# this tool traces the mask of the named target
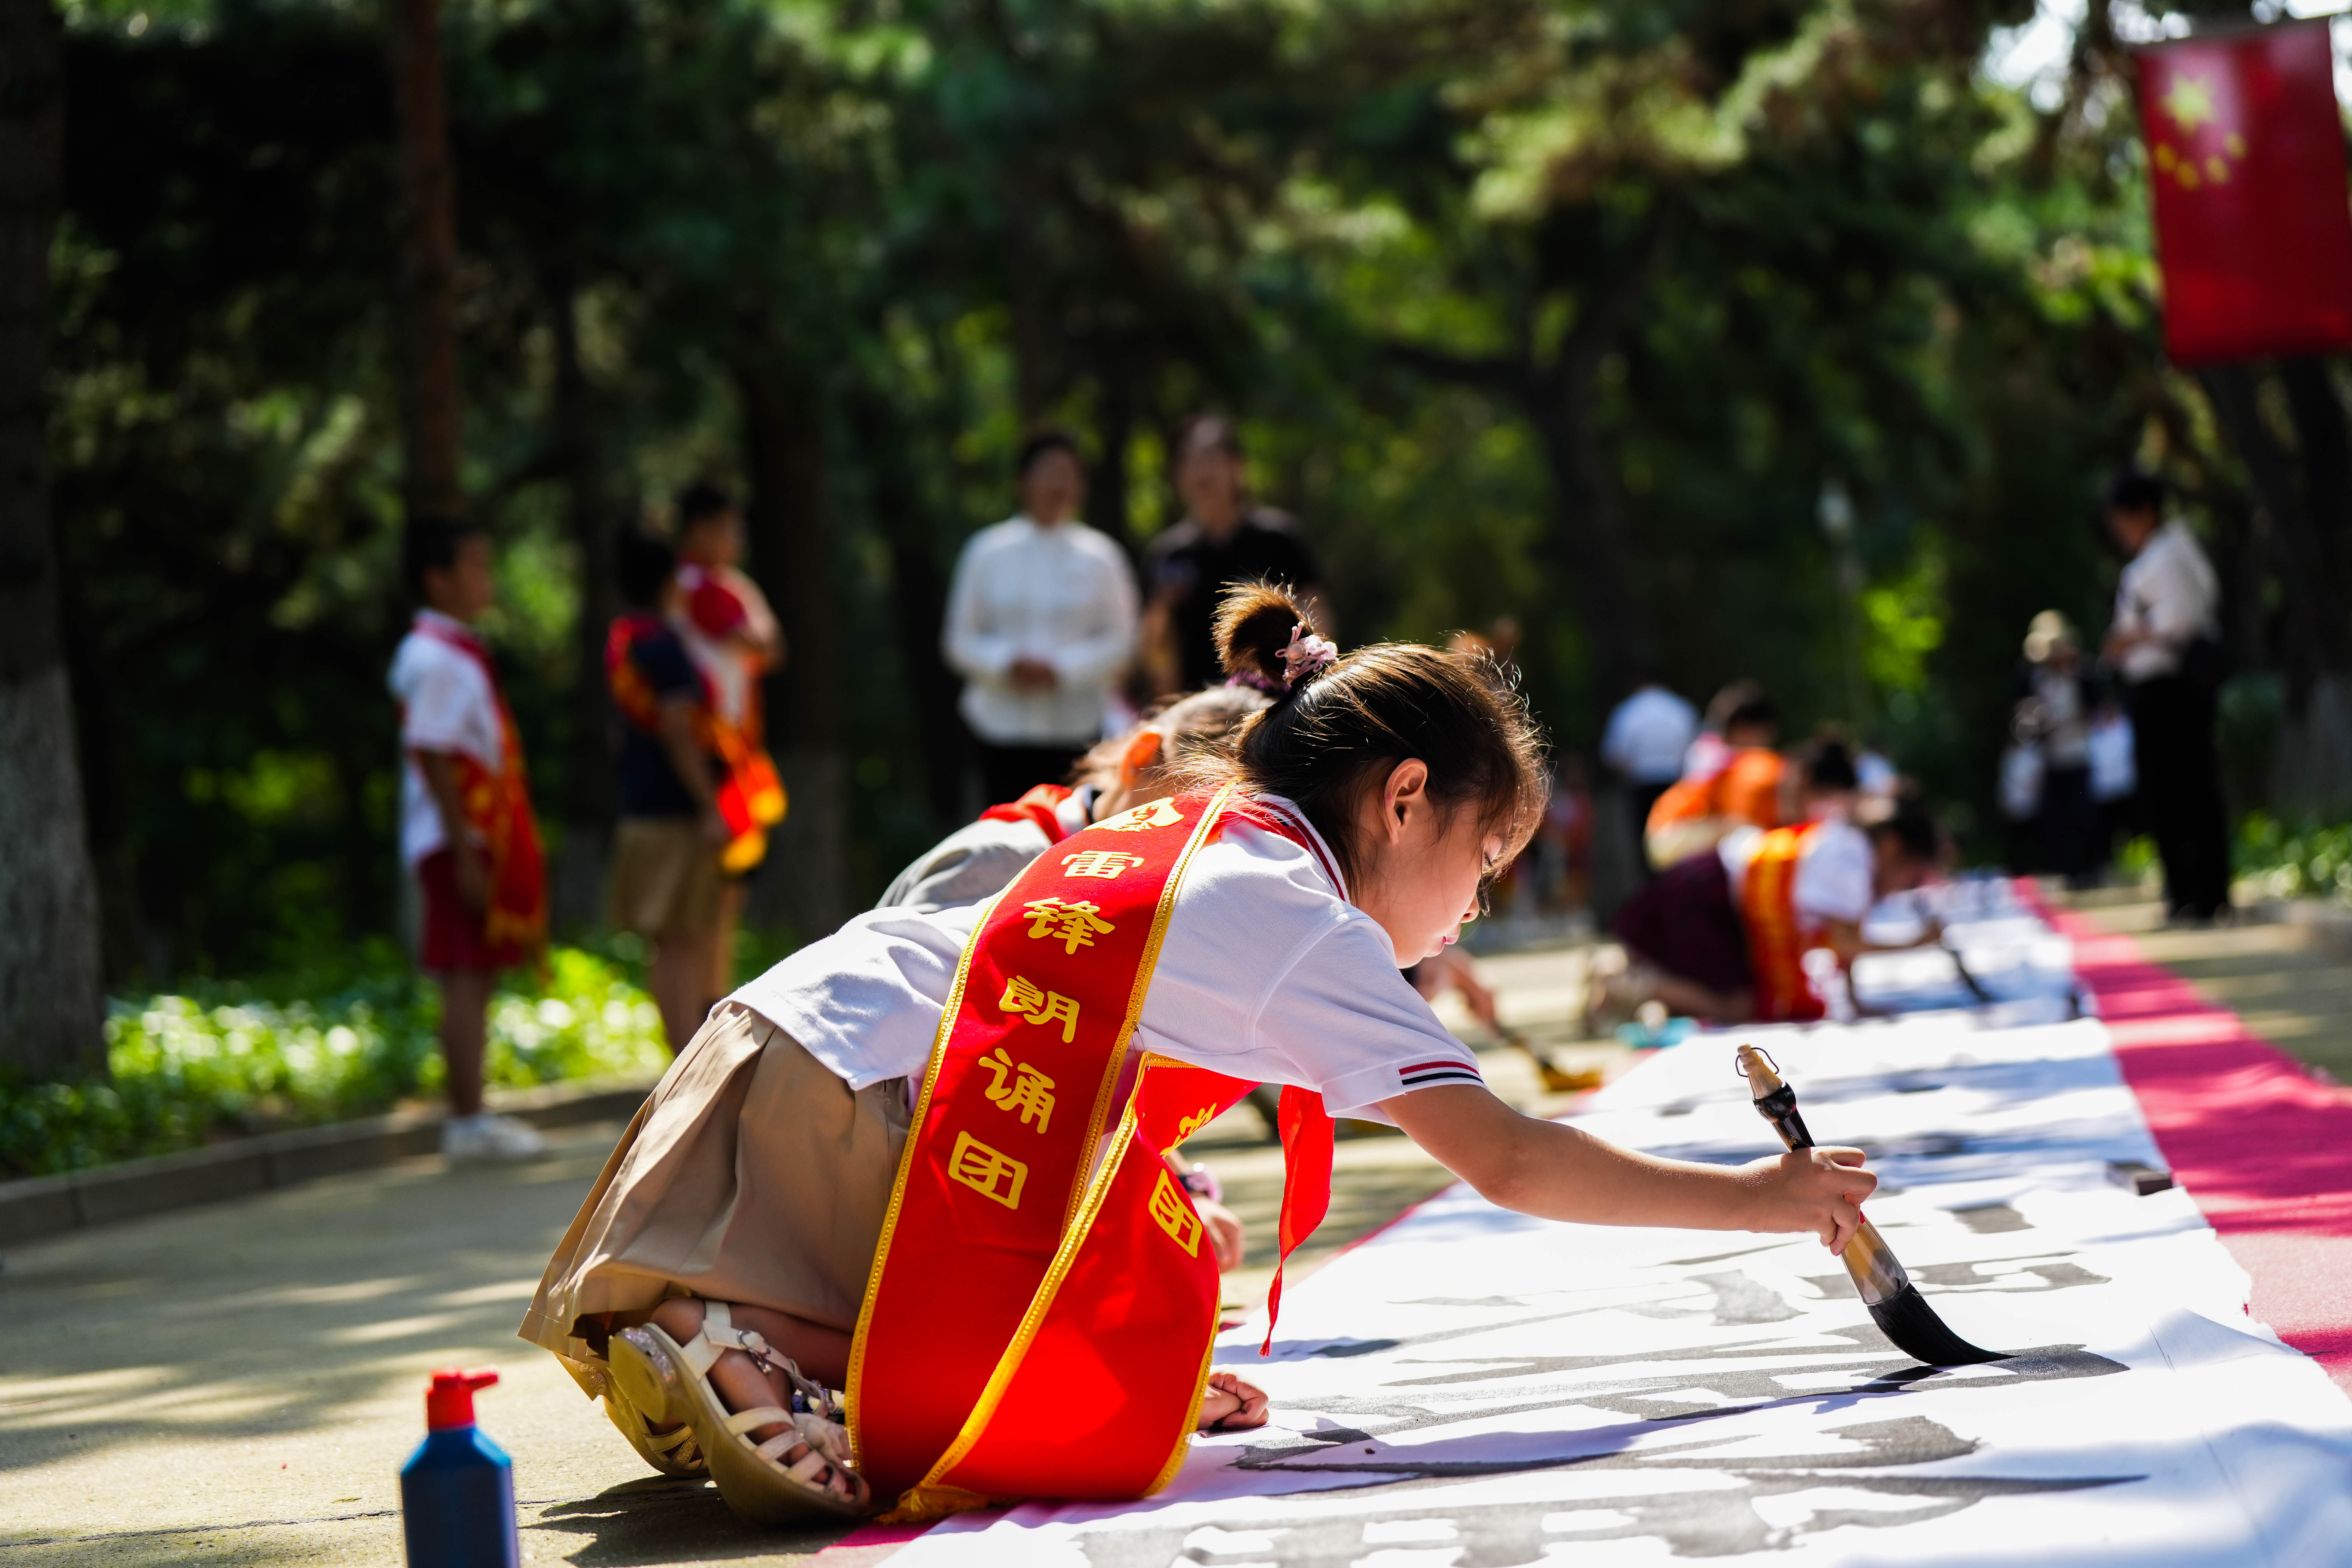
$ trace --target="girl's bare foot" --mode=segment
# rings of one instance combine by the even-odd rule
[[[792,1409],[793,1388],[781,1364],[765,1373],[742,1349],[725,1349],[707,1374],[711,1386],[730,1413],[765,1405]],[[673,1298],[656,1309],[651,1321],[681,1346],[699,1334],[704,1318],[704,1303],[697,1298]],[[866,1484],[859,1478],[829,1462],[813,1479],[817,1487],[854,1500],[863,1497]],[[751,1329],[760,1317],[782,1315],[764,1313],[756,1308],[730,1307],[738,1329]],[[775,1463],[787,1468],[798,1463],[813,1450],[803,1440],[777,1455]],[[755,1427],[746,1434],[755,1444],[796,1428],[782,1422]]]
[[[1268,1397],[1263,1391],[1228,1373],[1211,1373],[1203,1393],[1197,1425],[1200,1431],[1214,1433],[1249,1429],[1264,1426],[1268,1418]]]

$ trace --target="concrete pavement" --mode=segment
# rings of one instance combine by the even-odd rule
[[[20,1246],[0,1262],[0,1558],[25,1568],[159,1563],[397,1563],[401,1559],[396,1470],[421,1435],[425,1375],[436,1365],[496,1363],[505,1380],[478,1401],[484,1427],[514,1455],[527,1561],[598,1565],[805,1562],[845,1532],[839,1526],[771,1531],[739,1525],[709,1487],[653,1477],[551,1360],[512,1334],[541,1269],[619,1131],[608,1122],[562,1131],[551,1158],[522,1168],[449,1170],[436,1158]],[[2153,905],[2109,895],[2091,911],[2104,924],[2141,933],[2147,948],[2289,1051],[2352,1077],[2352,958],[2279,924],[2158,932]],[[1400,1136],[1349,1136],[1339,1146],[1332,1214],[1293,1267],[1305,1270],[1446,1184],[1448,1176]],[[1249,1264],[1227,1279],[1227,1300],[1254,1308],[1270,1274],[1282,1162],[1252,1112],[1243,1107],[1202,1131],[1188,1151],[1217,1171],[1253,1233]],[[1584,953],[1570,950],[1484,961],[1507,1017],[1570,1067],[1622,1067],[1622,1048],[1576,1041]],[[1481,1049],[1493,1087],[1529,1110],[1558,1110],[1516,1051]],[[824,1568],[859,1568],[879,1550],[831,1553]],[[1466,1039],[1480,1037],[1450,1000],[1440,1010]]]
[[[551,1158],[524,1167],[449,1169],[437,1157],[21,1246],[0,1261],[0,1555],[14,1568],[146,1564],[398,1563],[402,1557],[396,1471],[422,1435],[425,1374],[435,1366],[495,1364],[504,1380],[477,1402],[483,1427],[513,1455],[526,1561],[595,1565],[802,1562],[845,1532],[839,1526],[774,1531],[738,1524],[709,1486],[655,1478],[551,1359],[512,1336],[538,1276],[620,1131],[610,1122],[562,1131]],[[1295,1268],[1315,1263],[1447,1183],[1446,1174],[1400,1136],[1349,1137],[1339,1147],[1332,1215]],[[1250,1267],[1228,1279],[1228,1300],[1255,1305],[1270,1275],[1281,1157],[1245,1108],[1205,1130],[1191,1151],[1218,1172],[1253,1231]],[[1562,952],[1488,961],[1507,1020],[1546,1043],[1568,1046],[1581,981],[1581,953]],[[1551,1109],[1521,1056],[1503,1048],[1481,1053],[1497,1091],[1530,1108]],[[1623,1057],[1616,1047],[1569,1047],[1563,1065],[1597,1065]],[[859,1568],[837,1552],[825,1568]]]

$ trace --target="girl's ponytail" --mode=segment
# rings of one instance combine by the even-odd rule
[[[1338,662],[1337,647],[1315,634],[1307,611],[1286,586],[1264,581],[1231,588],[1220,605],[1213,627],[1222,663],[1232,684],[1253,688],[1279,701]]]
[[[1430,795],[1445,811],[1473,810],[1482,828],[1505,839],[1507,859],[1522,848],[1539,823],[1549,789],[1542,743],[1522,700],[1491,658],[1408,644],[1375,644],[1343,657],[1314,631],[1304,605],[1285,586],[1261,582],[1229,590],[1214,624],[1221,658],[1232,683],[1262,689],[1273,701],[1241,725],[1228,756],[1203,756],[1182,769],[1188,784],[1208,785],[1236,776],[1243,788],[1287,798],[1302,810],[1331,847],[1352,885],[1362,866],[1355,841],[1358,805],[1367,789],[1378,787],[1399,762],[1416,757],[1430,768]]]

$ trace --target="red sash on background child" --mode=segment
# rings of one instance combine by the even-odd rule
[[[1014,801],[992,805],[981,813],[980,820],[1031,823],[1044,831],[1049,845],[1057,844],[1070,835],[1062,826],[1057,810],[1075,792],[1071,785],[1041,784],[1032,787]]]
[[[701,698],[695,723],[696,744],[719,759],[725,774],[716,793],[718,809],[731,836],[719,855],[721,868],[730,875],[741,875],[760,864],[766,851],[766,830],[782,820],[789,802],[768,753],[743,731],[722,719],[707,679],[698,672]],[[614,619],[609,630],[604,661],[608,682],[616,707],[625,721],[648,734],[659,736],[658,699],[630,656],[639,638],[669,633],[667,624],[651,612],[631,611]]]
[[[1806,941],[1794,902],[1795,876],[1804,843],[1819,825],[1811,823],[1768,831],[1747,870],[1740,905],[1754,978],[1756,1016],[1759,1021],[1812,1021],[1824,1017],[1826,1009],[1811,986],[1802,962],[1804,952],[1816,944]]]
[[[545,945],[548,919],[543,855],[530,805],[524,757],[519,732],[486,648],[479,639],[445,624],[420,617],[413,629],[465,655],[481,669],[499,716],[502,750],[501,766],[495,773],[466,752],[449,752],[465,822],[484,847],[488,858],[490,889],[484,931],[486,944],[502,960],[517,962]]]
[[[1098,1169],[1097,1154],[1186,866],[1237,816],[1314,847],[1304,829],[1256,803],[1235,801],[1228,790],[1149,804],[1079,831],[1040,857],[998,898],[963,952],[900,1166],[854,1341],[847,1388],[856,1467],[903,1521],[1024,1498],[1128,1499],[1151,1494],[1172,1479],[1195,1424],[1216,1330],[1219,1273],[1193,1203],[1162,1156],[1255,1086],[1151,1054],[1143,1058]],[[1285,1257],[1319,1223],[1329,1199],[1333,1125],[1314,1091],[1286,1087],[1279,1111],[1287,1170],[1279,1237]]]

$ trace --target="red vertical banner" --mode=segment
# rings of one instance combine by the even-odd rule
[[[2164,279],[2166,346],[2175,362],[2187,364],[2352,348],[2352,203],[2348,203],[2344,137],[2333,86],[2328,23],[2316,19],[2166,43],[2138,51],[2137,97],[2149,167],[2157,243]]]

